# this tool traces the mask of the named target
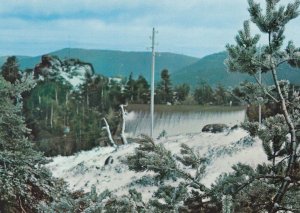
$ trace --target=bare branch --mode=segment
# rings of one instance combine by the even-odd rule
[[[114,141],[111,134],[110,128],[108,124],[108,123],[104,117],[103,119],[105,123],[105,127],[102,128],[106,129],[110,143],[112,146],[116,148],[117,146]]]

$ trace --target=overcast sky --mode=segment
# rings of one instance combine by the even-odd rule
[[[241,28],[244,20],[249,18],[247,10],[248,6],[246,0],[121,0],[0,0],[0,55],[28,55],[33,56],[68,47],[94,49],[109,49],[131,51],[146,51],[151,42],[149,38],[153,26],[158,30],[157,39],[158,44],[157,50],[163,52],[172,52],[199,57],[224,50],[225,43],[232,43],[237,31]],[[289,24],[286,30],[286,37],[296,42],[300,47],[300,17]],[[291,1],[283,0],[282,3]]]

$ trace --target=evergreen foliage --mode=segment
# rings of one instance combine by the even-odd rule
[[[268,158],[268,160],[275,160],[276,157],[281,157],[285,156],[288,152],[289,147],[288,146],[288,140],[287,136],[289,132],[289,129],[286,123],[285,124],[284,116],[280,114],[267,118],[264,122],[264,129],[260,130],[258,133],[259,136],[262,141],[263,147],[266,154]]]
[[[195,101],[196,101],[200,104],[212,104],[214,100],[213,94],[213,90],[211,86],[205,82],[203,82],[205,81],[201,82],[199,86],[195,89],[194,93],[194,97]]]
[[[134,189],[130,189],[129,191],[129,195],[119,196],[121,197],[115,197],[109,200],[107,204],[105,206],[105,212],[111,213],[118,212],[131,212],[138,213],[150,212],[146,210],[148,209],[142,200],[142,198],[141,193],[139,193]]]
[[[229,103],[231,97],[230,96],[224,87],[220,84],[219,83],[214,92],[214,100],[216,101],[214,101],[216,105],[224,105]]]
[[[147,81],[144,77],[140,75],[136,81],[135,90],[137,94],[136,99],[138,103],[148,103],[150,98],[150,94],[149,89],[150,87]]]
[[[156,144],[148,137],[145,136],[140,142],[140,146],[135,150],[135,154],[127,157],[127,163],[130,169],[138,172],[147,171],[154,171],[159,181],[159,188],[154,195],[152,200],[148,203],[148,208],[155,212],[169,212],[167,211],[175,212],[188,211],[192,209],[204,210],[208,208],[203,200],[207,196],[206,193],[208,189],[202,184],[200,182],[204,174],[207,163],[206,159],[201,157],[192,149],[186,145],[182,145],[181,154],[178,156],[173,154],[169,151],[161,144]],[[177,186],[166,185],[165,181],[175,181]],[[191,176],[190,169],[195,170]],[[195,199],[197,204],[193,206]]]
[[[296,0],[292,3],[282,6],[278,5],[279,0],[266,0],[266,8],[264,12],[261,5],[253,0],[248,0],[251,20],[267,38],[268,43],[260,48],[258,46],[260,35],[251,36],[249,20],[244,22],[244,28],[238,32],[235,45],[227,45],[228,58],[225,62],[229,70],[235,72],[247,73],[252,76],[257,80],[258,86],[246,87],[250,84],[243,85],[247,88],[244,93],[249,102],[253,103],[256,95],[259,104],[267,103],[268,104],[279,105],[278,114],[266,118],[261,128],[255,123],[247,123],[243,126],[249,130],[251,135],[257,135],[261,138],[263,147],[268,159],[273,163],[270,165],[260,165],[256,171],[252,171],[253,176],[243,189],[240,196],[235,199],[235,206],[239,206],[239,209],[244,209],[243,202],[248,203],[248,210],[243,210],[257,212],[261,211],[276,212],[281,210],[286,211],[297,211],[298,205],[289,197],[290,191],[299,190],[299,186],[297,186],[299,169],[299,143],[297,139],[295,126],[299,124],[297,118],[299,112],[294,110],[300,104],[296,101],[298,94],[291,92],[289,81],[278,80],[277,71],[282,64],[287,63],[294,67],[298,66],[300,59],[299,57],[300,49],[295,47],[293,42],[289,42],[285,50],[283,47],[285,25],[290,21],[299,15],[300,0]],[[259,71],[271,73],[273,80],[273,85],[266,87],[260,84],[256,75]],[[248,195],[253,196],[251,203],[246,202]],[[240,172],[246,172],[244,168],[240,168]]]
[[[8,82],[15,83],[16,81],[21,79],[21,74],[19,72],[19,68],[17,58],[15,56],[11,56],[7,58],[6,62],[2,65],[1,69],[1,73],[5,80],[10,81]]]
[[[31,144],[26,136],[29,133],[29,129],[25,126],[24,118],[21,114],[22,108],[22,99],[21,94],[34,86],[34,82],[28,78],[23,82],[16,82],[12,84],[0,76],[0,154],[0,212],[36,212],[40,201],[48,202],[54,192],[54,182],[49,171],[41,166],[47,161],[40,152],[35,151],[32,144]]]
[[[127,100],[128,101],[131,103],[135,103],[142,104],[148,103],[150,98],[150,93],[149,89],[150,87],[147,81],[144,77],[140,75],[137,80],[134,80],[133,77],[132,73],[131,73],[127,82],[125,86],[125,90],[124,93]]]
[[[172,86],[171,77],[168,70],[164,69],[161,73],[161,81],[157,85],[155,91],[155,104],[191,104],[185,101],[189,98],[192,99],[191,103],[196,105],[195,100],[198,104],[207,105],[229,105],[231,101],[235,105],[239,105],[240,103],[236,101],[236,99],[231,93],[229,88],[225,88],[222,84],[218,84],[216,88],[212,87],[203,80],[194,91],[192,96],[189,96],[191,92],[190,84],[185,83],[174,86]],[[124,87],[124,94],[126,101],[132,104],[145,104],[149,103],[150,97],[149,84],[143,76],[139,76],[137,80],[133,79],[133,74],[131,73]]]
[[[159,179],[176,178],[178,174],[178,170],[176,162],[170,151],[166,150],[164,146],[160,144],[161,145],[156,145],[151,138],[145,136],[140,142],[141,145],[136,149],[135,155],[130,156],[127,158],[127,162],[129,169],[140,172],[148,170],[156,172]]]
[[[242,122],[241,127],[249,132],[250,136],[254,137],[258,135],[259,127],[259,123],[257,122],[251,122],[247,121],[243,123]]]
[[[167,103],[173,103],[174,101],[173,97],[173,93],[171,81],[169,72],[167,69],[163,69],[161,72],[161,80],[157,86],[156,91],[155,102],[160,103],[166,104]]]
[[[93,102],[88,106],[84,95],[72,91],[69,87],[58,82],[48,81],[43,82],[39,82],[36,87],[28,95],[25,100],[25,113],[28,125],[32,130],[32,137],[37,146],[38,149],[44,152],[48,155],[55,155],[60,154],[65,155],[69,155],[77,151],[89,149],[97,145],[96,140],[101,137],[101,133],[99,125],[101,120],[99,111],[93,108]]]
[[[189,84],[185,83],[175,86],[174,90],[175,94],[175,101],[180,103],[184,102],[187,98],[189,94],[190,90],[190,88]]]
[[[100,213],[105,212],[109,213],[122,212],[133,212],[138,213],[151,212],[148,208],[148,206],[143,202],[141,194],[134,189],[130,189],[127,195],[117,196],[106,190],[99,194],[98,194],[95,189],[92,185],[91,192],[85,193],[78,191],[72,193],[65,189],[67,188],[62,188],[60,196],[56,199],[49,205],[42,203],[39,207],[39,212],[64,212],[71,213],[75,212],[96,213]]]
[[[156,192],[155,191],[154,198],[149,201],[149,203],[150,207],[153,212],[167,212],[178,213],[188,209],[187,208],[186,206],[185,206],[183,201],[188,197],[188,191],[185,184],[181,183],[176,187],[175,187],[168,185],[164,186],[163,184]]]
[[[94,75],[93,65],[74,59],[69,59],[61,61],[58,57],[52,56],[43,56],[41,64],[37,65],[34,72],[37,80],[37,86],[32,90],[24,95],[24,110],[28,127],[32,129],[31,137],[36,145],[37,149],[44,152],[47,156],[62,155],[69,155],[82,150],[87,150],[99,145],[104,146],[109,144],[109,140],[106,131],[101,127],[104,125],[101,120],[105,117],[110,126],[113,136],[119,135],[121,116],[118,112],[120,104],[124,104],[125,100],[121,84],[115,81],[99,75]],[[65,72],[64,75],[70,74],[74,77],[84,70],[85,72],[84,81],[78,88],[74,88],[71,84],[62,77],[61,72]],[[76,68],[80,68],[81,72],[75,72]]]
[[[128,101],[132,102],[134,101],[135,91],[135,80],[133,78],[133,73],[131,72],[129,76],[128,80],[125,86],[125,94]]]
[[[268,193],[274,193],[277,189],[271,184],[266,182],[262,179],[267,172],[269,171],[264,165],[260,166],[255,170],[251,167],[247,165],[242,164],[238,164],[233,167],[234,172],[227,174],[223,174],[217,179],[216,183],[212,185],[211,191],[212,197],[213,202],[219,203],[219,208],[221,208],[220,204],[224,203],[224,197],[231,197],[231,207],[233,212],[260,212],[265,210],[266,203],[270,202],[270,196],[268,196]],[[257,175],[261,173],[261,176]]]

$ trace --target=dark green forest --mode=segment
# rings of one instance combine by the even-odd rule
[[[32,130],[29,136],[34,143],[37,150],[44,152],[46,156],[65,155],[70,155],[81,150],[88,150],[96,146],[107,146],[107,132],[102,128],[104,125],[102,118],[106,118],[110,126],[112,134],[116,139],[117,143],[121,143],[120,138],[120,125],[121,120],[120,107],[121,104],[148,104],[150,99],[150,87],[148,81],[141,75],[134,79],[132,72],[127,79],[112,79],[95,73],[93,65],[89,63],[83,62],[78,59],[69,59],[61,60],[59,57],[46,55],[41,58],[41,62],[36,65],[34,69],[28,69],[24,71],[20,71],[18,60],[16,56],[8,57],[1,69],[1,73],[6,80],[15,83],[15,81],[20,80],[22,75],[27,76],[34,74],[36,85],[31,91],[23,93],[24,103],[24,113],[28,128]],[[167,69],[162,69],[160,79],[156,87],[155,104],[190,104],[213,105],[222,105],[239,104],[238,99],[220,84],[215,89],[205,82],[202,82],[193,92],[188,84],[183,84],[174,86],[172,83],[172,77]],[[84,73],[84,82],[77,88],[73,88],[72,84],[61,78],[60,69],[66,69],[69,73],[72,68],[78,66],[89,66],[91,72]]]

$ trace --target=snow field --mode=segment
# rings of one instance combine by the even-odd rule
[[[112,147],[98,147],[88,151],[83,151],[72,156],[65,157],[59,156],[52,158],[54,161],[46,165],[52,172],[55,177],[62,178],[67,182],[72,190],[77,190],[81,189],[85,191],[90,191],[92,185],[95,184],[98,194],[107,189],[119,195],[128,194],[128,189],[134,187],[137,191],[141,192],[145,201],[150,199],[157,186],[144,186],[134,183],[144,176],[151,176],[155,174],[151,171],[138,173],[129,170],[127,165],[123,162],[127,155],[134,154],[134,149],[139,145],[135,143],[130,144],[122,145],[116,150]],[[214,133],[204,133],[182,134],[164,138],[154,141],[157,143],[161,143],[174,154],[180,154],[180,145],[184,143],[199,152],[200,156],[207,157],[210,161],[205,175],[201,182],[208,187],[213,183],[220,174],[232,171],[231,166],[239,162],[247,164],[254,167],[258,164],[267,161],[260,140],[256,138],[254,140],[249,137],[247,132],[241,129],[237,129],[229,132],[213,134]],[[104,165],[105,161],[109,156],[113,157],[113,163],[109,165]]]

